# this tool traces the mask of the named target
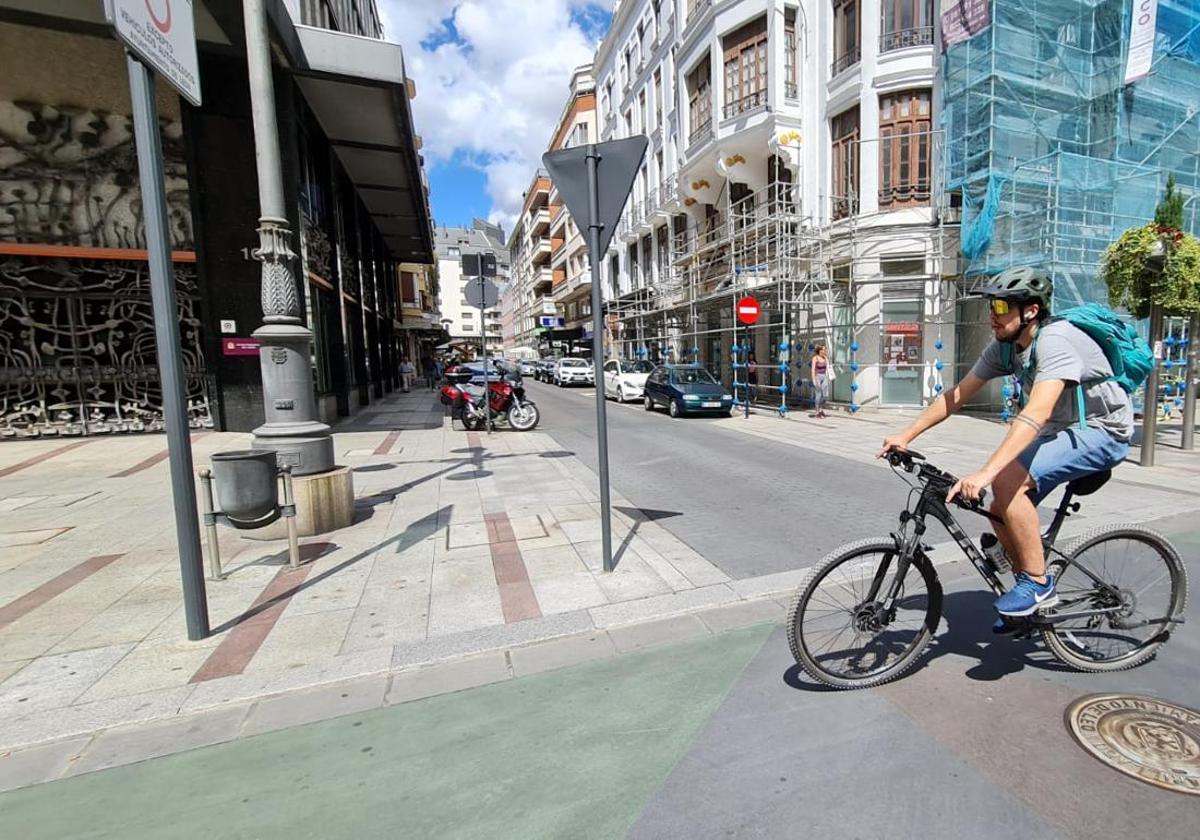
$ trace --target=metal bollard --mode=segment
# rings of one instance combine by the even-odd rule
[[[300,558],[298,542],[298,532],[296,518],[296,511],[293,494],[292,471],[292,465],[283,465],[281,469],[283,480],[283,504],[281,510],[281,515],[286,518],[289,547],[289,564],[292,569],[298,568],[300,564]]]
[[[210,580],[219,581],[224,579],[221,563],[214,505],[214,497],[212,485],[212,472],[208,469],[202,469],[199,473],[202,484],[203,522],[205,527],[209,552]]]

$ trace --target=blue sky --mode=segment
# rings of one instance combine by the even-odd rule
[[[434,216],[439,226],[467,225],[474,216],[490,219],[510,229],[526,189],[564,106],[573,68],[588,63],[611,21],[612,0],[377,0],[388,39],[404,46],[407,75],[416,82],[417,96],[413,103],[417,134],[422,136]]]

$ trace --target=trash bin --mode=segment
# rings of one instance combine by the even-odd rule
[[[213,475],[219,509],[236,528],[256,528],[271,524],[280,516],[278,493],[278,471],[275,452],[266,450],[244,450],[216,453],[211,458]]]

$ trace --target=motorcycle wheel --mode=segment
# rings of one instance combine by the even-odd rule
[[[525,402],[519,405],[513,405],[508,409],[507,418],[510,427],[517,431],[529,431],[535,428],[540,420],[540,412],[533,402]]]

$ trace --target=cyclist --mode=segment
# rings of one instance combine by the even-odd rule
[[[993,491],[992,513],[1004,521],[995,525],[996,535],[1013,564],[1017,583],[993,604],[1000,616],[992,630],[1002,635],[1015,627],[1005,617],[1026,616],[1058,602],[1053,578],[1047,576],[1036,505],[1060,484],[1113,467],[1126,457],[1133,428],[1133,412],[1129,395],[1115,382],[1106,380],[1114,373],[1100,346],[1083,331],[1064,320],[1051,321],[1052,276],[1040,268],[1020,267],[1004,271],[978,293],[989,300],[993,338],[964,380],[942,394],[903,432],[885,439],[880,457],[893,448],[905,448],[912,440],[965,406],[988,380],[1010,374],[1019,376],[1025,403],[1002,442],[981,469],[959,480],[946,496],[977,500],[988,485]],[[1086,422],[1077,417],[1082,404]],[[1075,389],[1083,388],[1081,401]]]

